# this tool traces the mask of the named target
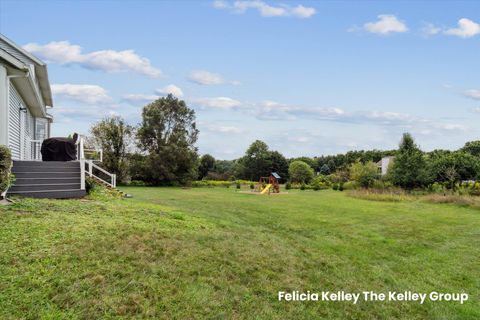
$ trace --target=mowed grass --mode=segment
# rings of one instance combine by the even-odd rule
[[[432,204],[420,201],[396,202],[376,202],[352,198],[341,192],[327,191],[293,191],[286,195],[268,197],[238,193],[233,189],[121,188],[135,197],[130,199],[104,201],[54,200],[22,200],[13,206],[0,208],[0,319],[110,319],[114,318],[201,319],[480,319],[480,210],[447,204]],[[277,302],[278,291],[365,291],[467,292],[471,297],[464,305],[454,302],[362,302],[356,305],[349,302]]]

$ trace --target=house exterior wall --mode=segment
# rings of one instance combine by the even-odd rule
[[[10,81],[9,92],[9,109],[8,116],[9,114],[8,129],[8,145],[12,153],[12,157],[15,159],[28,160],[34,159],[34,155],[31,140],[35,140],[35,119],[18,92],[14,85]]]
[[[8,106],[9,106],[8,102],[7,75],[7,71],[5,67],[0,63],[0,145],[8,145]]]
[[[393,160],[395,158],[391,156],[388,157],[385,157],[381,159],[381,175],[386,175],[388,172],[389,166]]]
[[[20,128],[20,117],[21,119],[20,109],[25,107],[24,103],[14,86],[10,82],[9,89],[9,95],[8,128],[8,146],[12,153],[12,157],[15,159],[21,159],[21,148],[22,146]]]

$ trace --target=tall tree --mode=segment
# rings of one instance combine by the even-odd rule
[[[127,157],[128,147],[132,144],[133,128],[129,125],[120,116],[110,116],[98,122],[91,127],[90,132],[91,132],[94,144],[102,149],[103,153],[103,161],[101,165],[108,171],[116,174],[119,181],[123,180],[126,178],[128,166]]]
[[[257,140],[251,144],[247,150],[245,155],[239,159],[238,164],[237,170],[242,178],[256,181],[262,176],[267,176],[271,173],[272,165],[271,155],[268,146],[264,141]]]
[[[145,167],[147,171],[145,175],[150,183],[155,184],[169,184],[176,183],[185,184],[196,177],[197,149],[194,145],[198,138],[198,131],[196,127],[195,116],[195,112],[186,105],[185,102],[169,94],[168,96],[160,98],[144,107],[142,114],[142,122],[138,131],[137,137],[139,146],[143,151],[147,152],[146,163]]]
[[[288,170],[289,167],[287,159],[279,152],[277,151],[271,151],[270,154],[270,159],[272,164],[271,167],[271,171],[273,172],[277,172],[280,176],[282,181],[287,181],[289,177]]]
[[[391,170],[391,177],[394,183],[399,186],[408,189],[424,186],[428,181],[426,163],[423,153],[415,143],[413,138],[409,133],[405,133],[402,138],[395,158]]]
[[[205,154],[200,158],[199,165],[198,169],[199,179],[202,179],[207,176],[208,172],[213,170],[215,166],[215,158],[209,154]]]

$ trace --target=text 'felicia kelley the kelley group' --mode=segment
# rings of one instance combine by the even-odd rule
[[[288,301],[286,302],[297,301],[348,302],[356,304],[360,301],[377,301],[400,302],[416,302],[422,304],[427,300],[435,302],[446,301],[452,301],[462,304],[468,300],[469,296],[467,293],[444,293],[432,291],[428,293],[424,293],[408,291],[403,291],[399,292],[395,291],[384,292],[364,291],[360,292],[330,291],[312,292],[308,291],[304,292],[296,291],[292,291],[288,292],[284,291],[278,291],[278,301]]]

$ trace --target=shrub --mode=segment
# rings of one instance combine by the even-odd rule
[[[255,186],[252,182],[250,185],[250,189],[252,190],[256,187]]]
[[[7,190],[14,181],[14,177],[11,173],[12,162],[11,153],[9,149],[5,146],[0,146],[0,195]]]
[[[304,183],[308,183],[313,179],[314,173],[312,168],[306,163],[302,161],[297,160],[292,162],[289,167],[289,175],[292,181],[295,182]]]
[[[99,185],[94,179],[95,178],[89,177],[85,177],[85,189],[87,194],[91,194],[92,193],[97,189]]]
[[[239,183],[237,180],[236,185],[236,189],[240,189],[241,187],[240,181]]]
[[[346,190],[351,190],[358,189],[360,186],[358,182],[354,181],[348,181],[343,184],[343,189]]]
[[[285,183],[285,188],[286,190],[290,190],[292,187],[292,185],[290,181],[287,181],[286,185]]]
[[[137,180],[133,180],[129,182],[128,185],[129,186],[146,186],[146,183],[143,181]]]
[[[330,187],[331,183],[329,179],[326,176],[322,175],[317,175],[313,180],[311,184],[313,190],[320,190],[327,189]]]
[[[350,170],[350,175],[353,180],[358,182],[362,187],[367,188],[371,187],[376,179],[379,177],[378,172],[376,164],[371,161],[364,163],[358,162],[351,165]]]
[[[234,182],[237,189],[239,185],[250,185],[254,186],[255,183],[253,181],[243,180],[236,180],[235,182],[222,180],[201,180],[197,181],[194,181],[191,183],[191,187],[222,187],[229,188]]]
[[[338,189],[339,191],[343,191],[344,189],[344,183],[340,183]]]
[[[335,183],[332,185],[332,189],[336,191],[339,189],[339,184]]]
[[[306,188],[306,184],[305,183],[301,183],[300,188],[300,190],[305,190]]]

